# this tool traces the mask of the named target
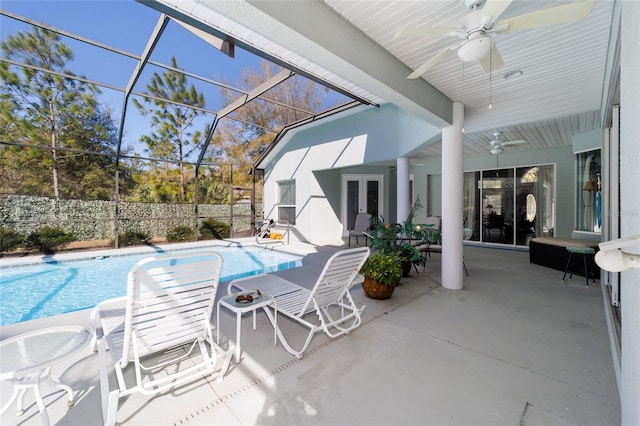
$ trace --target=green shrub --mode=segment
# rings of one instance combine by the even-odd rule
[[[177,226],[170,229],[167,233],[166,237],[168,242],[185,242],[194,240],[194,233],[192,228],[188,226]]]
[[[230,234],[230,227],[229,225],[214,218],[210,218],[203,221],[200,227],[200,239],[220,239],[229,238]]]
[[[75,236],[66,232],[60,228],[50,227],[43,227],[28,235],[25,241],[25,248],[30,249],[37,249],[46,254],[51,254],[67,245],[71,242],[76,240]]]
[[[0,227],[0,252],[10,252],[15,250],[22,244],[24,240],[24,236],[16,231],[12,227]]]
[[[118,234],[118,242],[120,247],[128,246],[145,245],[149,244],[151,239],[150,235],[144,232],[136,231],[126,231],[126,232]]]

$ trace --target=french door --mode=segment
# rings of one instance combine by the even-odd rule
[[[383,190],[383,175],[358,174],[360,175],[342,175],[342,214],[343,234],[347,235],[349,229],[353,228],[357,214],[361,212],[365,212],[370,214],[375,217],[380,217],[382,212]]]

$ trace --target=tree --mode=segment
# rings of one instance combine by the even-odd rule
[[[301,76],[295,75],[265,93],[260,98],[250,102],[234,112],[233,117],[239,120],[225,120],[223,131],[227,142],[224,147],[227,161],[248,164],[252,164],[271,142],[276,135],[284,126],[308,117],[313,113],[319,111],[328,93],[329,89]],[[244,70],[241,82],[235,82],[234,86],[247,92],[280,72],[283,69],[266,61],[261,61],[259,70]],[[238,93],[223,87],[221,93],[227,104],[238,98]]]
[[[125,198],[129,201],[149,202],[160,203],[175,202],[181,200],[181,193],[184,189],[181,185],[180,172],[176,169],[171,169],[167,170],[154,168],[154,169],[141,171],[133,174],[133,179],[136,185],[130,196]],[[191,195],[191,192],[186,195]]]
[[[232,113],[235,120],[226,119],[221,121],[222,125],[220,131],[224,135],[217,139],[214,148],[224,153],[215,156],[220,163],[234,164],[234,187],[251,188],[250,167],[284,127],[320,111],[325,102],[329,89],[301,76],[295,75]],[[261,61],[259,70],[244,70],[241,81],[229,85],[248,92],[255,87],[279,73],[283,69],[266,61]],[[238,96],[238,92],[222,88],[221,93],[225,100],[224,104],[232,103]],[[234,197],[247,196],[247,194],[235,194]]]
[[[64,153],[60,161],[60,171],[61,193],[68,198],[95,199],[109,199],[113,197],[115,190],[114,176],[115,166],[115,147],[117,143],[117,128],[112,119],[109,111],[98,106],[94,115],[72,124],[65,130],[63,139],[66,147],[97,154],[83,154],[76,152]],[[121,153],[126,153],[127,149],[122,149]],[[124,183],[120,188],[125,188]]]
[[[230,190],[229,183],[224,181],[223,174],[210,169],[205,170],[201,168],[199,173],[198,198],[200,203],[220,204],[229,203],[229,198]]]
[[[74,58],[71,49],[62,42],[59,35],[45,29],[35,27],[28,33],[18,32],[1,43],[0,48],[7,58],[26,65],[22,67],[10,65],[6,62],[0,62],[0,80],[2,87],[0,98],[0,135],[4,140],[16,143],[51,147],[48,153],[35,149],[12,147],[3,147],[1,159],[3,167],[10,176],[19,178],[12,186],[19,185],[26,191],[34,191],[42,186],[43,167],[51,174],[54,198],[59,199],[61,194],[60,169],[61,151],[57,149],[69,145],[82,146],[79,129],[84,129],[82,139],[87,140],[87,133],[95,132],[88,140],[109,132],[104,126],[111,119],[105,111],[100,111],[96,97],[101,93],[95,85],[78,80],[72,72],[64,67]],[[21,168],[18,174],[14,168],[17,164],[27,164],[26,170]],[[94,126],[88,127],[84,124],[91,121]],[[73,164],[67,168],[78,170]],[[52,70],[53,74],[41,70]]]
[[[150,117],[150,124],[154,131],[142,137],[141,141],[146,144],[151,155],[156,158],[178,162],[180,181],[180,200],[186,200],[186,173],[184,164],[187,154],[186,147],[191,144],[198,146],[201,141],[203,133],[199,131],[190,134],[189,130],[197,117],[203,115],[202,111],[187,106],[205,107],[204,95],[198,92],[193,84],[188,87],[185,75],[177,71],[167,70],[161,75],[154,73],[150,82],[146,87],[148,94],[153,96],[153,98],[144,97],[142,103],[136,99],[132,100],[142,115]],[[176,59],[172,56],[171,63],[171,68],[178,69]]]

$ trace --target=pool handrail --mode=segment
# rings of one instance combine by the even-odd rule
[[[286,226],[282,239],[275,240],[271,239],[265,239],[268,241],[260,241],[266,238],[260,238],[256,233],[255,237],[256,243],[261,244],[266,244],[281,243],[285,246],[284,239],[286,235],[286,245],[290,245],[290,232],[291,226],[289,222],[285,220],[278,220],[273,222],[270,228],[277,226]]]

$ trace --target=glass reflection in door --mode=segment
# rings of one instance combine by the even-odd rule
[[[365,212],[370,214],[375,217],[379,217],[382,197],[382,175],[343,175],[343,215],[344,233],[347,234],[349,229],[353,229],[357,215],[361,212]]]
[[[483,207],[482,216],[482,240],[486,242],[512,244],[514,236],[513,232],[514,226],[514,168],[507,169],[499,169],[482,172],[482,203]]]
[[[480,202],[481,198],[481,193],[479,184],[481,177],[480,171],[473,172],[464,172],[463,201],[464,215],[463,220],[465,231],[470,230],[465,236],[472,241],[480,241],[481,229],[481,209],[482,203]]]
[[[537,236],[553,236],[554,228],[554,165],[542,165],[541,166],[523,167],[516,169],[516,209],[517,213],[516,220],[516,245],[528,246],[530,240]]]

